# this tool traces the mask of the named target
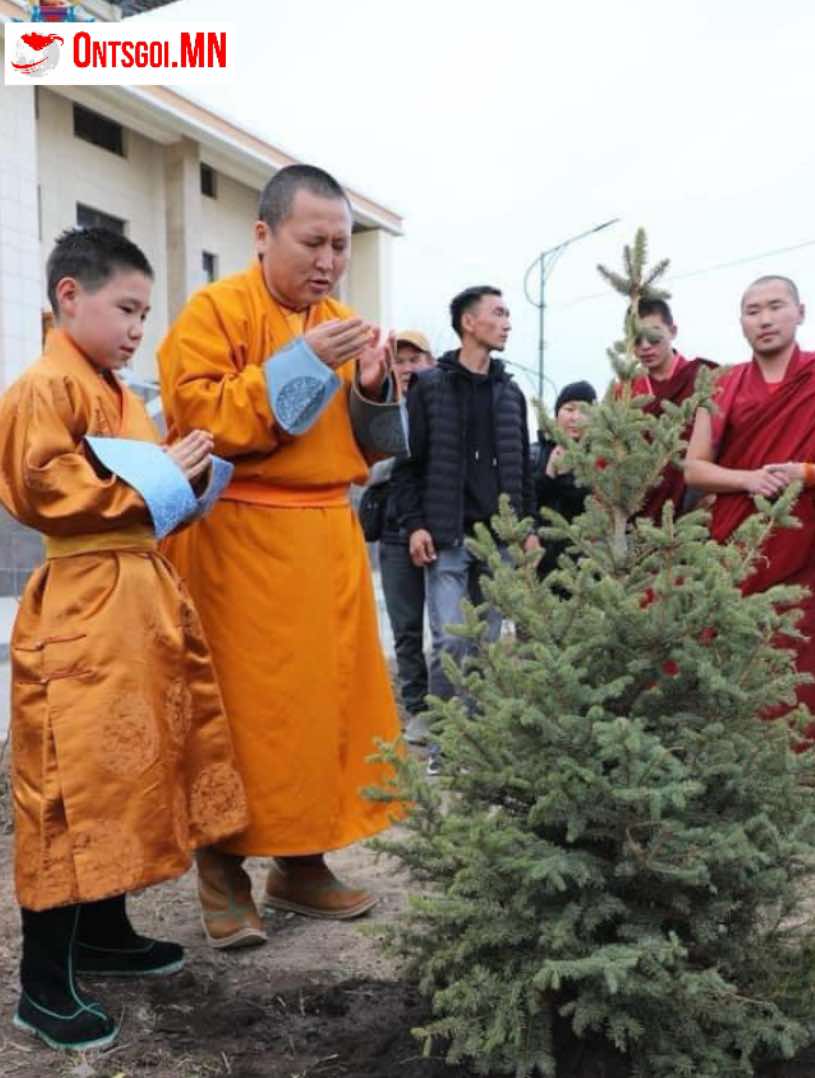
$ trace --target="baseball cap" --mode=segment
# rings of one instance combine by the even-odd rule
[[[401,343],[406,343],[411,345],[420,351],[428,354],[432,356],[432,353],[429,342],[425,335],[416,330],[404,330],[396,333],[395,342],[397,346]]]

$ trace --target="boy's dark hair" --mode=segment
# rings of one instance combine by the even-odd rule
[[[317,167],[304,164],[286,166],[275,174],[267,183],[260,196],[258,211],[258,217],[273,231],[290,215],[293,202],[298,190],[304,189],[319,197],[343,200],[351,213],[350,201],[342,187],[329,173]]]
[[[642,318],[654,315],[658,316],[668,328],[673,328],[675,324],[670,307],[664,299],[641,299],[638,305],[638,316]]]
[[[59,237],[47,260],[46,271],[48,297],[55,315],[59,315],[56,289],[59,281],[66,277],[74,277],[89,293],[98,290],[119,270],[136,270],[153,280],[154,272],[148,260],[139,247],[117,232],[101,227],[92,227],[83,229],[67,229]]]
[[[457,294],[450,303],[450,311],[452,326],[457,335],[461,338],[461,322],[463,314],[475,306],[486,295],[502,296],[501,290],[492,286],[484,285],[470,287]]]

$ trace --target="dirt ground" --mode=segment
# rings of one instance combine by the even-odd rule
[[[0,1078],[396,1078],[474,1078],[471,1070],[446,1065],[441,1048],[435,1057],[423,1058],[422,1046],[410,1032],[427,1018],[427,1007],[412,987],[399,978],[399,969],[383,955],[371,928],[398,915],[412,886],[401,868],[361,845],[331,856],[331,864],[341,876],[380,895],[379,905],[358,923],[322,922],[277,912],[266,918],[269,943],[247,951],[219,954],[205,944],[198,920],[193,873],[175,883],[153,888],[129,900],[130,915],[138,931],[183,943],[187,956],[186,969],[172,977],[131,981],[85,982],[121,1021],[120,1040],[106,1052],[68,1055],[53,1052],[10,1025],[18,993],[19,930],[12,875],[12,838],[9,832],[3,770],[0,766],[0,892]],[[562,1078],[626,1078],[629,1072],[619,1059],[581,1048],[576,1057],[571,1049],[558,1060]],[[766,1071],[763,1078],[815,1078],[815,1053],[798,1063]],[[258,897],[263,888],[264,862],[249,862]]]
[[[187,950],[186,970],[172,977],[126,983],[108,980],[88,983],[121,1021],[120,1040],[107,1052],[68,1057],[55,1054],[10,1026],[16,1001],[19,936],[11,873],[11,835],[0,836],[0,1002],[0,1075],[7,1078],[191,1078],[222,1075],[237,1078],[454,1078],[465,1073],[421,1056],[421,1046],[409,1033],[425,1014],[417,995],[397,980],[395,969],[382,955],[376,941],[359,927],[392,918],[403,904],[409,885],[392,863],[378,862],[363,845],[336,855],[330,860],[339,874],[380,894],[380,903],[368,917],[357,923],[320,922],[278,912],[266,919],[270,940],[264,947],[221,955],[206,947],[197,917],[193,875],[134,897],[129,903],[133,923],[143,932],[180,941]],[[251,862],[258,895],[263,885],[264,863]]]

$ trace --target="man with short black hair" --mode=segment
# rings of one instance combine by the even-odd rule
[[[447,699],[453,690],[441,667],[441,654],[446,652],[461,660],[470,650],[469,642],[448,632],[448,626],[462,621],[461,600],[482,601],[479,580],[485,568],[465,545],[478,523],[488,525],[498,509],[499,494],[507,494],[518,518],[532,517],[535,512],[525,396],[492,352],[503,351],[511,328],[509,312],[500,290],[489,285],[466,289],[451,300],[451,322],[461,341],[461,347],[442,356],[434,370],[419,373],[408,394],[411,458],[395,466],[400,521],[410,536],[410,551],[414,564],[424,567],[427,599],[433,642],[429,692]],[[488,615],[488,638],[497,638],[502,618],[493,610]],[[528,548],[539,545],[536,535],[529,534]],[[429,770],[434,773],[436,765],[432,757]]]

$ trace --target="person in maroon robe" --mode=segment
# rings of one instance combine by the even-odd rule
[[[679,405],[694,393],[698,373],[702,367],[715,368],[715,364],[704,358],[687,359],[674,348],[677,329],[670,307],[665,300],[641,300],[638,310],[638,317],[643,330],[635,345],[635,353],[643,370],[632,381],[632,396],[648,396],[652,399],[643,407],[645,411],[656,416],[662,413],[664,400]],[[667,501],[672,501],[676,516],[682,511],[686,496],[686,485],[682,468],[670,462],[663,471],[661,481],[649,491],[640,515],[649,517],[658,525],[661,520],[663,507]]]
[[[702,409],[697,413],[686,459],[685,478],[690,487],[715,495],[710,532],[718,542],[724,542],[756,510],[754,496],[775,497],[795,480],[806,485],[793,508],[802,528],[775,530],[764,545],[763,557],[741,590],[749,595],[779,584],[804,586],[810,589],[802,604],[798,627],[805,639],[785,640],[784,644],[795,648],[798,670],[815,676],[815,499],[812,488],[815,482],[815,352],[802,352],[796,341],[797,329],[805,317],[796,284],[782,276],[759,277],[744,293],[741,305],[741,328],[754,353],[751,360],[724,372],[717,387],[715,416]],[[815,683],[798,686],[797,698],[815,713]],[[815,740],[815,723],[805,731],[810,744]]]

